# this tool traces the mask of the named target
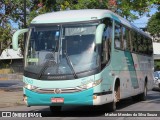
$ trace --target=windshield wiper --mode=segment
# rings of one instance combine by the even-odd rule
[[[42,68],[39,74],[38,75],[38,79],[40,79],[43,73],[44,73],[46,69],[52,65],[56,65],[57,63],[53,60],[50,60],[46,61],[46,62]]]
[[[72,63],[70,59],[69,58],[68,53],[67,55],[67,51],[64,51],[64,52],[67,62],[71,69],[73,73],[74,77],[74,78],[78,78],[78,77],[75,71]]]

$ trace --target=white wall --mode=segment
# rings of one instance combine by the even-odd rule
[[[5,49],[2,53],[1,57],[0,55],[0,60],[9,59],[22,59],[23,57],[20,51],[20,49],[17,50],[19,51],[15,51],[12,49]]]
[[[155,54],[159,54],[160,56],[160,43],[153,42],[153,53]]]

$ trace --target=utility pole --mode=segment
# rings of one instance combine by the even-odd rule
[[[24,0],[24,28],[26,28],[26,0]]]
[[[26,25],[26,0],[24,0],[24,11],[23,9],[24,17],[24,28],[28,27]],[[26,33],[24,33],[24,46],[25,48],[26,40]]]

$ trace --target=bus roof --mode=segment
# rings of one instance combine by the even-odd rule
[[[81,10],[74,10],[60,11],[48,13],[40,15],[36,17],[32,20],[31,24],[45,24],[49,23],[47,24],[56,23],[61,23],[78,22],[87,21],[103,19],[103,18],[108,17],[113,19],[121,23],[126,26],[135,30],[142,34],[151,38],[149,35],[138,28],[125,19],[109,10],[95,9],[83,9]]]

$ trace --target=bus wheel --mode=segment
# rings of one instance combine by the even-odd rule
[[[50,106],[50,110],[52,113],[59,112],[62,110],[62,106]]]
[[[116,102],[115,101],[107,104],[106,105],[107,108],[106,108],[108,112],[112,112],[116,111]]]
[[[145,83],[144,88],[144,92],[143,93],[139,95],[139,97],[141,101],[145,101],[147,98],[147,83]]]
[[[118,92],[119,88],[118,86],[116,90],[115,88],[114,95],[115,97],[113,102],[106,104],[106,107],[108,108],[106,108],[108,112],[112,112],[116,111],[116,104],[119,100],[118,95],[120,94],[118,93],[119,91]]]

